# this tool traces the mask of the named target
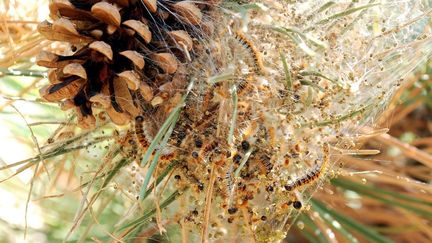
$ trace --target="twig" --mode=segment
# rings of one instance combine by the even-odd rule
[[[215,173],[216,164],[215,162],[212,166],[210,176],[210,180],[208,186],[208,188],[206,194],[205,204],[204,219],[202,227],[201,239],[201,243],[207,243],[208,241],[208,230],[210,218],[212,200],[213,190],[214,185],[216,177],[216,171]]]

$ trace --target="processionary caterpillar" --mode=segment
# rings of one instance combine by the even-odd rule
[[[254,71],[260,73],[264,73],[264,67],[260,52],[258,50],[253,44],[244,34],[239,31],[235,32],[235,37],[245,49],[249,52],[253,59],[254,63]]]
[[[316,165],[309,171],[304,175],[291,182],[284,186],[284,188],[288,191],[292,191],[300,187],[311,183],[317,180],[321,174],[322,175],[325,172],[329,158],[329,148],[327,144],[326,143],[323,147],[323,159],[322,163],[318,165],[319,164]]]
[[[150,145],[144,133],[143,123],[144,119],[144,117],[142,116],[137,116],[135,119],[135,134],[139,143],[143,149],[147,149],[149,146]]]

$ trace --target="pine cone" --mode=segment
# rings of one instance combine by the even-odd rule
[[[103,1],[99,0],[53,0],[49,6],[53,23],[46,21],[39,24],[38,29],[40,33],[50,40],[70,43],[72,55],[58,55],[46,52],[40,53],[37,60],[38,65],[50,68],[49,77],[50,84],[40,90],[41,97],[50,102],[60,102],[64,109],[75,108],[79,126],[83,128],[93,128],[96,122],[94,108],[103,108],[115,124],[122,125],[128,123],[131,119],[143,113],[150,106],[156,110],[173,95],[173,90],[183,90],[187,82],[186,64],[199,54],[194,45],[194,40],[206,38],[212,29],[210,23],[204,21],[217,1],[209,1],[204,4],[196,4],[191,1],[122,0]]]

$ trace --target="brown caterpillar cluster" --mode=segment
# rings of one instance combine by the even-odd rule
[[[69,42],[73,44],[70,55],[61,55],[44,52],[38,57],[38,64],[52,69],[49,75],[50,84],[41,89],[42,98],[52,102],[61,102],[65,109],[75,108],[80,127],[93,128],[96,122],[95,111],[106,112],[114,124],[123,125],[134,121],[133,132],[128,131],[125,138],[125,156],[141,162],[149,147],[157,147],[148,157],[152,159],[159,157],[152,181],[175,160],[175,170],[167,177],[176,179],[167,183],[183,193],[190,190],[188,206],[194,208],[193,213],[181,216],[181,223],[200,227],[209,222],[202,222],[209,210],[202,202],[219,204],[211,207],[213,219],[221,220],[223,224],[237,223],[250,228],[269,223],[278,224],[282,214],[302,209],[302,201],[297,196],[298,189],[314,183],[325,174],[329,153],[328,148],[320,144],[316,146],[317,153],[313,154],[304,146],[299,146],[285,122],[292,118],[275,111],[276,107],[284,107],[292,112],[295,107],[286,105],[288,99],[280,99],[279,94],[287,94],[267,76],[267,61],[263,62],[261,48],[255,42],[254,35],[240,31],[233,24],[232,31],[226,31],[226,25],[212,26],[210,19],[216,6],[216,1],[199,2],[185,1],[100,1],[56,0],[49,4],[54,23],[43,22],[38,30],[49,39]],[[182,107],[171,135],[164,146],[151,146],[153,138],[171,113],[180,103]],[[287,183],[287,178],[293,175],[285,172],[309,156],[322,157],[322,163],[311,168],[302,164],[301,168],[304,175]],[[213,82],[207,82],[210,77],[228,69],[232,71],[230,77]],[[190,93],[184,92],[192,79],[198,80]],[[156,187],[152,182],[145,190]],[[218,223],[212,222],[212,228],[218,228]],[[208,201],[207,195],[211,195],[212,201]],[[141,172],[146,173],[147,166]]]
[[[212,196],[213,200],[217,200],[219,205],[214,213],[226,223],[242,222],[246,225],[258,224],[275,220],[281,212],[287,212],[292,209],[297,210],[302,209],[302,201],[296,198],[295,189],[314,183],[318,178],[324,174],[327,167],[329,152],[326,145],[321,150],[322,163],[305,171],[305,175],[285,185],[280,182],[287,179],[279,177],[279,170],[289,165],[289,160],[298,158],[300,153],[306,153],[297,144],[291,143],[284,153],[278,146],[278,128],[271,122],[271,114],[267,113],[261,103],[252,101],[262,99],[273,100],[273,93],[269,88],[258,83],[265,68],[261,59],[261,53],[248,38],[240,32],[236,32],[232,39],[249,51],[244,58],[239,60],[239,66],[246,62],[255,75],[239,70],[235,71],[235,79],[208,84],[204,90],[194,89],[195,96],[203,98],[187,100],[178,120],[172,136],[167,147],[174,148],[175,152],[167,155],[172,160],[180,161],[175,172],[175,185],[181,190],[190,188],[197,201],[189,202],[195,213],[193,219],[190,214],[184,217],[184,222],[196,226],[198,219],[205,214],[205,209],[201,206],[208,188],[213,187]],[[143,133],[142,118],[137,116],[135,128],[139,142]],[[232,110],[236,110],[236,124],[231,134],[231,124],[233,117]],[[269,205],[260,203],[263,199],[269,202],[274,202],[274,206],[271,211],[266,211]],[[158,165],[161,171],[168,164],[160,159]],[[232,102],[233,92],[233,87],[236,87],[237,103]],[[280,153],[283,153],[284,161],[279,161]],[[210,185],[212,176],[216,178],[214,184]],[[232,142],[227,139],[230,135],[234,138]],[[213,171],[212,166],[217,166]],[[143,146],[144,150],[148,147]]]
[[[209,15],[218,1],[209,1],[197,3],[186,1],[114,0],[109,1],[95,0],[90,1],[74,0],[52,0],[49,6],[52,22],[45,21],[39,24],[38,31],[49,40],[65,42],[70,44],[69,53],[60,55],[49,52],[41,52],[37,59],[38,65],[50,68],[48,76],[50,84],[40,90],[41,97],[50,102],[59,102],[64,110],[75,109],[79,126],[86,128],[94,128],[96,121],[95,113],[101,110],[106,112],[115,124],[124,125],[139,115],[146,116],[165,112],[167,103],[172,103],[176,93],[184,89],[187,83],[188,71],[186,67],[198,55],[203,55],[195,44],[212,36],[213,28]]]

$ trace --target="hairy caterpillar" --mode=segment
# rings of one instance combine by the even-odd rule
[[[142,116],[137,116],[135,119],[135,134],[139,143],[143,149],[147,149],[150,144],[149,143],[144,133],[144,130],[143,125],[144,117]]]
[[[118,140],[117,142],[122,145],[121,148],[121,149],[123,156],[128,157],[136,158],[138,154],[138,148],[135,140],[133,136],[133,132],[129,131],[127,131],[126,135]]]
[[[329,150],[328,145],[324,145],[323,150],[324,155],[323,156],[323,160],[321,164],[320,165],[316,165],[309,171],[304,175],[291,182],[284,186],[284,188],[288,191],[292,191],[300,187],[311,183],[315,181],[319,178],[319,176],[323,174],[327,166],[328,160],[329,154],[328,156]]]
[[[252,93],[254,91],[254,87],[250,84],[248,80],[242,78],[238,80],[237,89],[237,94],[241,96],[244,95]]]
[[[269,174],[273,168],[273,164],[271,163],[271,159],[270,157],[266,155],[262,155],[259,160],[259,162],[263,168],[265,172],[265,174]]]
[[[258,50],[253,44],[244,34],[239,31],[238,30],[235,34],[235,39],[239,41],[242,46],[249,52],[253,59],[254,63],[254,71],[258,73],[264,73],[264,67],[260,52]]]
[[[172,152],[165,154],[161,155],[159,159],[162,161],[169,161],[174,160],[176,156],[176,152],[172,151],[174,152]]]
[[[214,150],[218,147],[218,143],[215,139],[215,141],[209,143],[204,146],[202,146],[202,148],[200,152],[200,154],[203,158],[204,157],[208,154]]]

